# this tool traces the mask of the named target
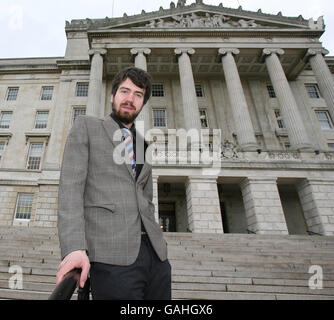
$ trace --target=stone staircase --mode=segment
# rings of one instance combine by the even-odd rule
[[[172,277],[173,299],[247,300],[264,299],[272,300],[287,299],[327,299],[334,300],[334,237],[303,236],[255,235],[227,234],[221,235],[212,234],[166,233],[165,237],[168,243],[169,257],[173,270]],[[57,268],[60,261],[60,251],[56,229],[46,228],[0,227],[0,299],[27,299],[42,300],[48,298],[55,286]],[[315,265],[320,265],[323,271],[323,289],[313,290],[309,288],[309,280],[314,273],[309,273],[309,268]],[[16,266],[21,267],[23,272],[23,289],[11,289],[9,281],[17,272]]]

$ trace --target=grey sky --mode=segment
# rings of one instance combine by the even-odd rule
[[[0,58],[43,57],[64,56],[66,47],[65,20],[112,17],[120,17],[125,12],[129,15],[140,14],[143,9],[147,12],[157,11],[159,7],[168,8],[172,0],[148,0],[144,1],[124,0],[114,0],[114,7],[113,0],[59,0],[55,1],[37,0],[1,0],[0,21],[0,35],[2,39],[0,49]],[[222,2],[225,7],[237,8],[240,4],[244,10],[255,11],[261,8],[264,13],[277,14],[280,10],[284,16],[297,16],[302,15],[306,19],[312,18],[316,20],[319,16],[324,15],[326,26],[326,31],[322,38],[323,46],[330,51],[330,55],[334,55],[334,12],[331,0],[224,0],[204,0],[205,4],[217,5]],[[187,0],[188,6],[196,0]]]

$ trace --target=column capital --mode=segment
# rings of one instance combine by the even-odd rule
[[[322,54],[320,55],[324,56],[326,55],[330,53],[329,52],[327,49],[321,48],[314,48],[316,49],[310,48],[312,49],[308,49],[307,54],[306,52],[305,57],[304,59],[308,60],[309,58],[318,54]]]
[[[174,51],[175,55],[179,56],[185,53],[189,55],[191,55],[195,54],[195,50],[192,48],[176,48]]]
[[[88,52],[89,56],[96,55],[96,54],[100,54],[102,56],[106,54],[107,53],[107,49],[103,48],[92,48],[94,49],[90,49]]]
[[[265,48],[267,49],[263,49],[262,54],[263,57],[265,57],[269,56],[273,54],[275,54],[279,56],[284,54],[286,52],[282,49],[278,48]]]
[[[146,56],[151,54],[151,49],[149,48],[132,48],[130,51],[132,55],[137,56],[135,55],[142,54]]]
[[[228,54],[229,53],[231,53],[233,55],[238,55],[240,52],[240,50],[236,48],[221,48],[218,50],[218,54],[221,56],[224,56]]]

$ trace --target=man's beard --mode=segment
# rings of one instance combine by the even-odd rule
[[[120,121],[125,124],[130,124],[134,122],[140,112],[131,114],[123,110],[121,104],[119,110],[116,110],[116,109],[113,102],[112,105],[112,110],[113,114],[117,116]],[[131,105],[131,107],[135,109],[135,107]]]

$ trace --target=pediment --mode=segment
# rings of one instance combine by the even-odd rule
[[[237,9],[226,8],[221,5],[217,6],[206,5],[199,1],[194,4],[188,6],[184,5],[185,0],[182,5],[174,6],[172,1],[170,9],[163,9],[161,6],[159,11],[148,13],[142,11],[140,15],[128,16],[126,14],[121,18],[114,18],[75,20],[66,23],[66,31],[77,28],[83,28],[94,31],[104,31],[122,29],[134,30],[134,29],[163,31],[167,29],[175,29],[179,30],[194,29],[208,30],[219,29],[272,29],[277,30],[281,29],[324,30],[324,21],[322,16],[316,22],[312,19],[306,20],[301,16],[297,17],[285,17],[280,12],[276,15],[262,13],[261,9],[257,12],[245,11],[240,7]]]

